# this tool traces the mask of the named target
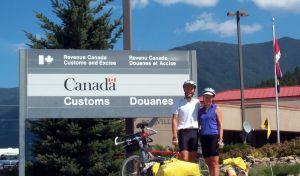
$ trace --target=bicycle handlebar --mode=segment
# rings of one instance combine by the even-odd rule
[[[151,128],[147,127],[146,128],[148,131],[152,131],[151,135],[150,133],[149,136],[152,135],[157,134],[159,132]]]
[[[140,133],[136,133],[132,135],[126,136],[125,137],[125,139],[125,140],[118,142],[118,138],[120,137],[117,136],[114,141],[116,147],[117,146],[121,144],[128,143],[129,143],[133,141],[139,141],[143,138],[147,138],[147,137],[152,135],[157,134],[157,131],[151,128],[147,127],[145,127],[147,130],[151,132],[152,133],[147,134],[146,136],[142,136],[142,134]],[[126,139],[126,138],[130,138],[128,139]]]
[[[117,141],[119,137],[116,137],[114,141],[116,147],[117,146],[121,144],[128,143],[130,143],[132,141],[137,140],[135,141],[139,141],[141,137],[134,137],[133,139],[129,139],[122,141],[119,142]]]

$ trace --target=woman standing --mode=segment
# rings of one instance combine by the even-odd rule
[[[219,170],[219,147],[223,146],[223,137],[222,116],[221,109],[217,105],[213,103],[213,99],[216,94],[213,88],[205,88],[202,93],[204,103],[203,108],[199,109],[198,118],[199,127],[200,129],[202,153],[206,163],[208,165],[210,174],[212,176],[219,176],[220,171]]]

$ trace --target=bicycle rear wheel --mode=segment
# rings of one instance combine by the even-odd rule
[[[141,160],[139,156],[137,155],[133,155],[124,160],[123,165],[122,163],[122,168],[121,172],[122,176],[140,176],[141,174]]]
[[[209,169],[207,164],[206,164],[204,159],[203,158],[199,158],[198,160],[199,170],[201,176],[209,176]]]

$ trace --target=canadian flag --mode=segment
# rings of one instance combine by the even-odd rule
[[[275,62],[276,66],[276,76],[278,80],[282,80],[281,79],[283,75],[281,71],[280,65],[278,61],[276,64]]]
[[[277,40],[275,36],[274,41],[274,46],[275,62],[276,75],[277,81],[276,79],[277,86],[276,84],[277,88],[277,92],[279,93],[280,91],[280,82],[279,82],[281,79],[283,75],[281,71],[280,64],[279,65],[279,60],[281,56],[279,45]]]
[[[275,57],[276,61],[275,59],[276,63],[279,61],[279,60],[281,56],[281,54],[279,46],[276,37],[274,40],[274,49]]]

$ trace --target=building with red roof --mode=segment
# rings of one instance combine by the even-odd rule
[[[250,88],[244,90],[245,114],[245,121],[248,121],[253,129],[250,136],[252,136],[249,142],[253,143],[254,145],[259,146],[268,142],[273,143],[277,142],[277,133],[276,110],[275,88]],[[281,141],[288,140],[297,136],[300,136],[300,85],[296,86],[289,86],[281,87],[280,92],[278,95],[279,109],[279,123],[280,137]],[[217,93],[217,94],[213,101],[221,107],[223,116],[224,136],[225,141],[230,139],[230,141],[236,142],[241,139],[242,123],[241,112],[240,89],[236,89],[232,90],[229,90]],[[270,138],[267,140],[267,131],[261,128],[261,125],[267,117],[268,118],[272,132]],[[202,101],[202,96],[200,96],[198,100]]]
[[[268,104],[275,104],[275,89],[273,88],[250,88],[244,90],[244,99],[250,103],[251,102],[260,102],[262,101],[267,103]],[[290,102],[290,101],[287,102],[288,99],[291,99],[296,100],[300,98],[300,85],[298,86],[291,86],[281,87],[280,92],[278,95],[278,97],[284,105],[286,105],[294,107],[299,107],[300,109],[300,104],[298,101],[298,105],[295,101]],[[215,98],[214,97],[215,102],[225,103],[225,104],[229,102],[229,104],[235,103],[240,103],[240,89],[235,89],[233,90],[229,90],[218,93]],[[202,100],[201,95],[199,98]]]

